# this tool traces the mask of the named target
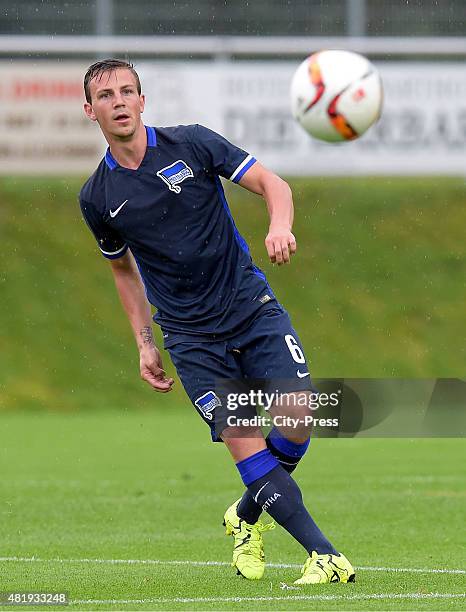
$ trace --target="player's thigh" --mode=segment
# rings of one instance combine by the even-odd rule
[[[270,414],[273,418],[273,423],[285,437],[298,443],[309,438],[312,426],[312,412],[310,408],[310,398],[313,391],[310,373],[302,344],[296,331],[293,327],[287,312],[278,309],[266,311],[249,330],[248,339],[241,352],[241,360],[243,371],[248,378],[256,379],[264,390],[273,401],[270,406]]]
[[[227,351],[225,342],[188,343],[182,342],[168,348],[169,353],[184,388],[195,408],[204,421],[210,428],[213,441],[219,441],[222,434],[228,425],[228,417],[230,412],[228,408],[226,381],[241,381],[241,369],[236,357],[231,353]]]
[[[278,385],[280,391],[304,391],[312,389],[310,372],[302,343],[296,331],[292,325],[288,314],[284,309],[277,308],[266,311],[257,318],[243,337],[240,349],[241,366],[245,377],[253,379],[264,380],[269,389],[273,390],[274,384]]]

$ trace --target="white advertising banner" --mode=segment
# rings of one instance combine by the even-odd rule
[[[233,63],[225,62],[178,61],[174,62],[138,62],[137,67],[147,99],[144,121],[148,124],[165,125],[201,123],[219,132],[254,155],[266,166],[285,175],[445,174],[464,175],[466,170],[466,71],[462,63],[404,62],[376,62],[384,84],[385,98],[382,119],[359,140],[341,144],[325,144],[312,139],[292,120],[289,109],[289,84],[298,62],[245,61]],[[97,125],[87,120],[83,113],[82,79],[87,65],[80,62],[20,62],[0,62],[1,141],[0,146],[0,173],[83,174],[92,172],[106,148]]]
[[[87,64],[63,61],[23,62],[18,60],[14,62],[0,61],[0,174],[59,175],[89,173],[105,151],[105,144],[99,131],[85,116],[83,110],[83,77]]]

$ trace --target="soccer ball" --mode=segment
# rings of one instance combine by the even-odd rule
[[[294,74],[291,86],[291,96],[292,114],[305,131],[317,139],[332,142],[353,140],[365,133],[367,129],[377,121],[381,113],[383,98],[382,82],[376,69],[365,57],[352,52],[337,50],[328,50],[313,54],[301,63]]]

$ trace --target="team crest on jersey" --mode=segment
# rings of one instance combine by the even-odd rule
[[[177,161],[163,168],[156,173],[167,185],[170,191],[172,191],[178,195],[181,191],[179,184],[188,178],[193,178],[194,176],[192,169],[182,160],[177,160]]]
[[[196,406],[208,420],[213,420],[213,411],[216,407],[221,406],[221,402],[217,395],[213,391],[209,391],[204,394],[198,398],[194,402]]]

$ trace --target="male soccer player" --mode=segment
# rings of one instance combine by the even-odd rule
[[[262,271],[253,264],[246,243],[237,230],[228,207],[220,177],[226,178],[265,198],[271,222],[265,243],[271,263],[288,263],[297,246],[292,231],[293,212],[292,195],[288,184],[265,168],[250,155],[207,128],[197,125],[157,128],[144,125],[141,119],[145,101],[137,74],[131,64],[117,60],[104,60],[91,65],[84,78],[86,116],[97,122],[109,146],[103,160],[79,193],[82,213],[104,256],[109,259],[116,286],[139,347],[141,377],[159,392],[170,392],[174,381],[165,374],[160,353],[153,341],[150,303],[158,309],[154,319],[161,327],[165,344],[184,387],[199,414],[211,428],[212,440],[226,443],[246,488],[242,498],[227,509],[224,518],[226,533],[234,538],[233,567],[247,579],[260,579],[265,571],[262,532],[274,527],[274,522],[265,525],[258,520],[263,509],[309,552],[298,584],[354,581],[355,573],[349,561],[330,544],[305,508],[300,490],[291,474],[309,446],[308,406],[296,401],[298,394],[310,391],[310,377],[301,344],[285,310],[276,299]],[[261,381],[280,396],[271,409],[272,415],[294,416],[299,425],[274,426],[265,440],[260,428],[230,421],[218,380]],[[279,400],[288,392],[286,406]]]

